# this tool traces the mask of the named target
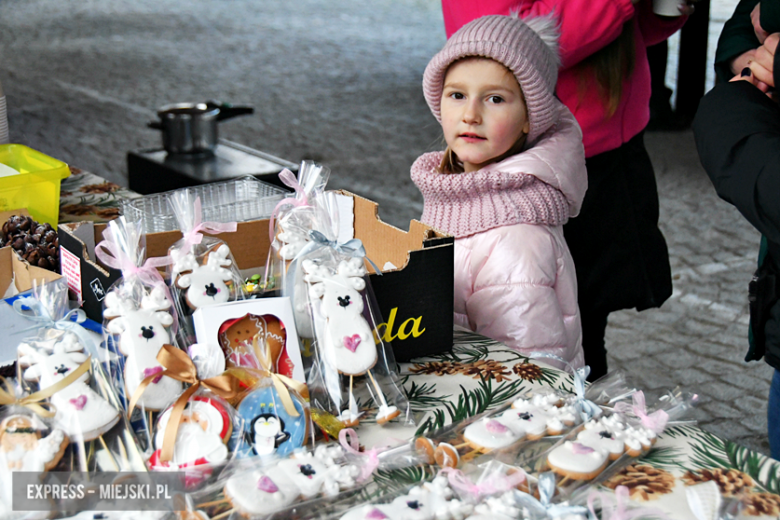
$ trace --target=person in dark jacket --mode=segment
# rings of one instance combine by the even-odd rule
[[[780,197],[780,106],[772,99],[774,87],[780,79],[780,65],[776,51],[780,35],[776,33],[767,37],[753,56],[751,64],[729,82],[717,85],[701,100],[693,125],[696,144],[701,161],[719,196],[736,207],[763,235],[759,269],[750,285],[750,304],[751,310],[750,347],[745,361],[764,359],[774,370],[768,405],[768,428],[772,458],[780,459]]]
[[[719,81],[727,82],[736,75],[753,60],[756,49],[763,44],[766,37],[770,34],[780,31],[780,0],[765,0],[761,3],[757,0],[740,0],[732,16],[725,24],[718,41],[715,59],[715,71]]]

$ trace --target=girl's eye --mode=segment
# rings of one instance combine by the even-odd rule
[[[465,98],[465,97],[462,93],[458,92],[454,92],[450,94],[450,96],[451,98],[457,100],[461,100]]]
[[[501,96],[495,95],[491,96],[487,99],[492,103],[497,104],[504,102],[504,100]]]

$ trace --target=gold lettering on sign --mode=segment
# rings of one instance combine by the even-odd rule
[[[378,325],[375,332],[375,341],[381,335],[382,340],[390,342],[396,339],[404,340],[411,336],[416,338],[425,332],[425,328],[420,329],[421,325],[422,316],[415,318],[409,318],[401,324],[396,333],[394,333],[395,322],[398,308],[391,309],[390,315],[387,322]]]

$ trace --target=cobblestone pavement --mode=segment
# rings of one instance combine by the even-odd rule
[[[126,183],[125,152],[159,145],[159,134],[144,127],[157,106],[172,102],[214,98],[256,106],[257,114],[221,124],[220,135],[293,161],[310,158],[326,163],[333,171],[331,186],[350,190],[380,202],[381,217],[400,228],[421,214],[421,196],[408,178],[409,165],[422,152],[440,147],[440,131],[421,97],[421,76],[428,59],[445,43],[439,0],[374,0],[363,4],[346,0],[292,0],[288,2],[241,0],[196,0],[185,2],[90,0],[75,3],[52,0],[0,0],[0,80],[8,96],[11,138],[120,183]],[[639,386],[655,391],[678,384],[701,395],[701,406],[696,414],[704,428],[767,453],[765,408],[771,371],[766,364],[741,362],[746,348],[746,288],[755,260],[759,236],[733,208],[718,199],[698,162],[691,132],[647,134],[646,141],[657,170],[661,203],[661,224],[669,243],[676,293],[661,309],[641,312],[626,311],[612,314],[607,336],[612,366],[624,368]]]

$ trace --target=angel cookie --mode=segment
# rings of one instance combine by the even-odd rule
[[[52,395],[51,402],[56,408],[54,423],[72,439],[87,441],[95,439],[113,427],[120,419],[119,412],[88,385],[89,372],[86,372],[75,380]],[[56,342],[43,344],[37,348],[27,343],[20,344],[18,348],[18,364],[24,369],[23,376],[26,381],[38,381],[39,389],[43,390],[60,382],[81,366],[88,358],[74,333],[66,332]]]
[[[171,342],[167,329],[173,324],[173,317],[167,312],[171,305],[163,290],[157,287],[144,295],[138,307],[135,302],[122,298],[115,292],[109,292],[105,299],[104,318],[109,320],[105,329],[115,335],[118,349],[125,356],[124,375],[125,395],[132,396],[145,378],[157,374],[137,402],[148,410],[159,411],[175,400],[182,390],[182,383],[161,374],[165,370],[156,359],[162,346]]]
[[[363,315],[364,307],[362,291],[365,287],[364,277],[366,273],[362,258],[352,258],[348,261],[341,261],[335,273],[326,265],[318,265],[310,260],[304,260],[302,265],[306,281],[309,285],[309,293],[312,300],[320,300],[319,313],[325,321],[324,331],[317,331],[321,344],[321,354],[326,365],[349,377],[349,407],[338,417],[346,427],[357,425],[359,415],[352,392],[354,377],[367,374],[377,394],[380,406],[376,418],[378,424],[384,424],[401,414],[398,408],[388,403],[371,370],[378,361],[377,348],[371,327]]]
[[[70,440],[61,429],[55,428],[45,437],[41,437],[41,430],[44,426],[39,420],[31,416],[16,414],[5,418],[0,425],[0,469],[4,472],[20,471],[41,472],[50,470],[58,464]]]

